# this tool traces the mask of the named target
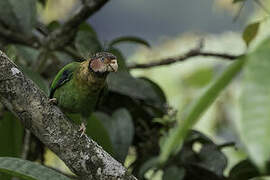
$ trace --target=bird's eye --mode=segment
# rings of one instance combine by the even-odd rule
[[[102,56],[101,61],[104,61],[106,59],[103,57]]]

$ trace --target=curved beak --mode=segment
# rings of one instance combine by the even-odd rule
[[[117,72],[118,68],[118,64],[116,59],[112,59],[109,64],[109,71],[112,72]]]

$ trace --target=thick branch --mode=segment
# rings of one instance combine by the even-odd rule
[[[49,103],[48,98],[31,80],[24,76],[24,75],[8,58],[4,53],[0,51],[0,101],[21,120],[25,127],[38,137],[44,144],[59,156],[72,171],[82,179],[126,179],[135,180],[136,178],[128,174],[126,169],[118,162],[107,153],[96,143],[85,135],[81,137],[78,131],[78,127],[68,120],[64,114],[55,106]]]
[[[105,3],[109,1],[110,0],[82,0],[83,4],[80,10],[64,24],[49,35],[47,41],[50,49],[58,49],[63,47],[64,46],[74,38],[74,35],[79,25],[85,21],[92,15],[100,9]]]
[[[238,55],[233,55],[221,53],[205,52],[201,52],[199,47],[195,49],[190,51],[183,55],[177,57],[164,59],[161,60],[143,64],[137,64],[131,65],[127,68],[132,69],[144,69],[149,68],[166,65],[172,64],[178,62],[184,61],[190,58],[198,56],[216,57],[225,59],[230,60],[234,60],[238,58],[240,56]]]

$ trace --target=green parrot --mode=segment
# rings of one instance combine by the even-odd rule
[[[80,63],[81,62],[73,62],[63,67],[58,73],[51,84],[49,97],[51,102],[58,105],[63,112],[68,113],[77,113],[81,114],[82,123],[81,123],[79,131],[82,131],[81,137],[85,133],[87,122],[87,120],[92,112],[93,112],[98,102],[102,95],[102,92],[107,85],[106,80],[107,75],[111,72],[117,72],[118,66],[116,56],[110,53],[106,52],[97,53],[89,59]]]

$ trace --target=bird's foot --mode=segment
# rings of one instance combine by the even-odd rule
[[[81,135],[79,136],[81,137],[85,134],[86,128],[85,124],[83,123],[82,122],[78,131],[82,131]]]
[[[52,104],[57,105],[57,99],[55,98],[51,98],[53,99],[49,99],[49,103]]]

